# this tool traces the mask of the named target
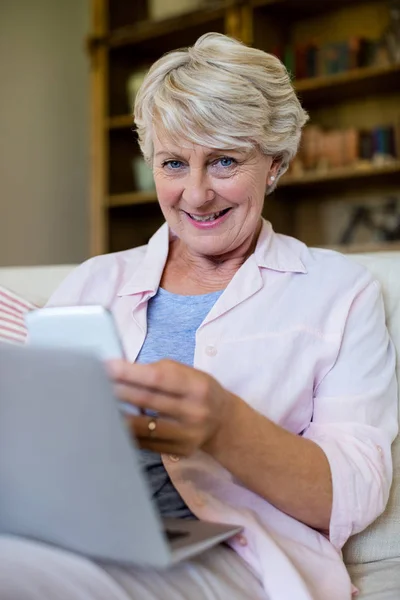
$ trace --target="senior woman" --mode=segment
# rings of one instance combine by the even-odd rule
[[[2,598],[66,600],[196,599],[346,600],[353,590],[339,551],[350,535],[362,530],[382,512],[387,501],[392,476],[391,443],[397,432],[395,358],[386,328],[379,286],[365,269],[337,253],[307,248],[302,242],[276,233],[261,216],[265,194],[271,192],[296,152],[307,117],[296,96],[285,68],[275,57],[218,34],[206,34],[193,47],[163,56],[150,70],[136,99],[135,117],[142,153],[153,169],[158,198],[166,223],[144,247],[90,259],[69,276],[52,298],[51,305],[103,304],[113,311],[128,357],[109,366],[118,398],[152,412],[129,418],[156,501],[162,516],[203,519],[243,525],[243,534],[197,558],[165,572],[96,564],[66,552],[24,541],[0,542],[0,579],[8,592]]]

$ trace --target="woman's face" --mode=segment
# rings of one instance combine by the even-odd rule
[[[158,198],[163,213],[171,229],[192,252],[204,256],[215,257],[234,252],[253,240],[259,226],[268,178],[274,173],[273,159],[254,149],[251,153],[240,150],[219,150],[198,145],[177,146],[167,140],[155,136],[153,169]]]

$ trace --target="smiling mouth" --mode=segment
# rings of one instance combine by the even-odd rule
[[[202,216],[203,215],[196,215],[189,213],[185,211],[188,216],[193,220],[197,222],[210,222],[214,221],[228,213],[231,209],[232,208],[228,208],[217,212]]]

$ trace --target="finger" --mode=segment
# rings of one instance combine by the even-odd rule
[[[163,454],[173,454],[185,456],[192,454],[198,446],[193,436],[188,435],[186,430],[162,419],[156,419],[156,429],[150,432],[148,426],[152,419],[140,417],[134,417],[129,420],[128,425],[140,448],[146,449]]]
[[[171,360],[163,360],[155,363],[147,364],[131,364],[125,361],[110,361],[107,368],[110,375],[114,380],[132,384],[141,387],[145,387],[155,391],[177,396],[183,396],[192,390],[196,380],[206,376],[193,368]]]
[[[180,421],[184,419],[187,414],[187,409],[181,399],[177,399],[174,397],[158,393],[145,388],[141,388],[131,385],[127,385],[123,383],[117,383],[114,387],[114,393],[119,400],[126,402],[138,408],[155,411],[161,415]]]
[[[163,443],[167,443],[175,445],[179,445],[186,441],[187,437],[185,434],[185,430],[174,422],[160,418],[155,419],[147,416],[135,416],[131,417],[127,417],[126,420],[129,428],[137,439],[141,441],[151,440],[152,442]],[[150,431],[148,424],[155,421],[156,425],[156,429]]]
[[[172,455],[181,457],[189,455],[192,451],[192,450],[177,444],[175,444],[170,442],[154,441],[151,439],[143,439],[138,440],[138,444],[140,448],[154,452],[160,454]]]
[[[131,431],[138,445],[142,449],[144,449],[161,454],[170,454],[180,456],[187,456],[195,450],[196,446],[193,444],[183,436],[177,439],[176,435],[174,439],[165,439],[161,437],[154,437],[158,428],[158,421],[156,431],[153,431],[151,436],[149,436],[147,431],[145,435],[141,435],[142,432],[141,428],[136,425],[132,425]],[[160,435],[164,435],[165,431],[162,431]]]

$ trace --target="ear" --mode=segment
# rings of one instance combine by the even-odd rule
[[[270,186],[274,185],[275,182],[279,174],[280,166],[281,168],[282,159],[280,158],[274,158],[269,169],[267,177],[267,185]]]

